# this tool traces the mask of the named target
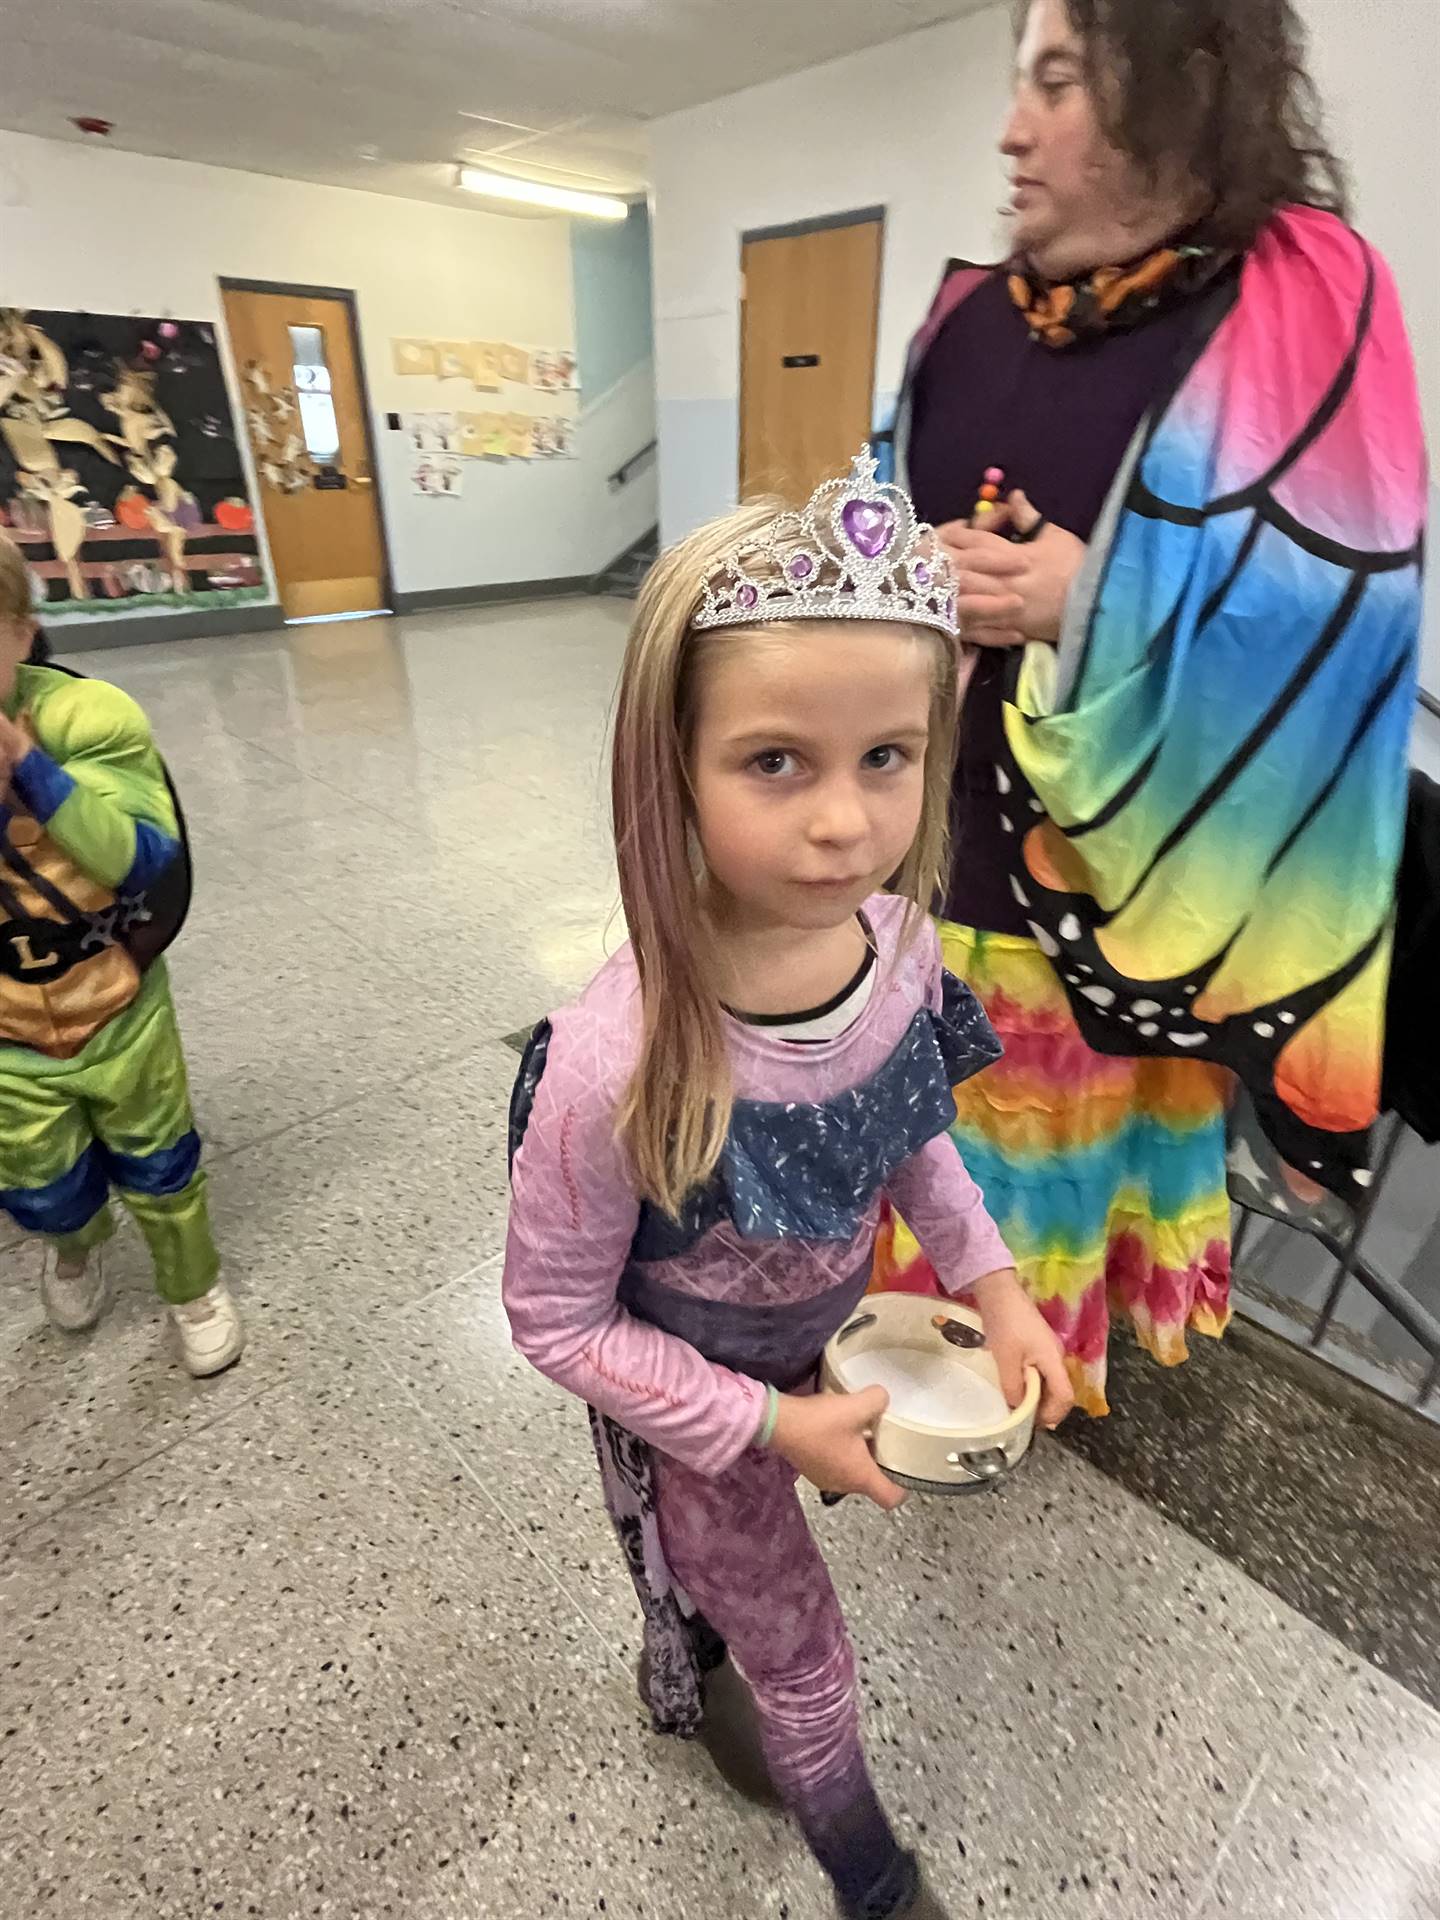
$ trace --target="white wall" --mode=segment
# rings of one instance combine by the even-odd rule
[[[1004,112],[1013,54],[1008,6],[996,8],[661,121],[653,129],[657,381],[662,454],[661,517],[667,539],[734,500],[738,431],[738,247],[742,231],[880,203],[888,208],[877,373],[877,412],[883,412],[900,376],[906,342],[925,311],[947,255],[995,258],[1004,174],[994,145]],[[1315,74],[1331,107],[1334,134],[1353,167],[1360,224],[1388,254],[1398,274],[1416,346],[1432,442],[1440,447],[1440,39],[1435,0],[1387,0],[1383,9],[1359,7],[1354,0],[1300,0],[1312,32]],[[1435,686],[1440,690],[1439,630],[1433,636]]]
[[[218,276],[331,286],[355,291],[371,401],[378,475],[396,590],[411,593],[593,573],[655,521],[653,477],[640,477],[618,497],[608,494],[605,476],[652,436],[653,398],[647,369],[635,369],[605,394],[586,394],[577,462],[467,464],[465,498],[457,503],[412,495],[402,435],[385,430],[384,413],[409,406],[492,406],[485,396],[462,397],[461,385],[397,377],[391,368],[391,336],[509,339],[521,344],[575,345],[570,225],[562,219],[510,218],[0,132],[0,302],[23,306],[220,320]]]
[[[877,368],[880,407],[899,383],[906,343],[928,307],[947,255],[993,258],[995,215],[1004,182],[994,142],[1007,95],[1012,46],[1008,12],[996,8],[655,123],[652,132],[656,362],[661,463],[661,525],[667,540],[732,504],[737,485],[740,236],[745,231],[880,204],[887,208]]]

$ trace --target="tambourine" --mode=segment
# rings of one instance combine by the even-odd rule
[[[980,1316],[960,1305],[936,1298],[896,1292],[872,1294],[825,1347],[821,1379],[827,1391],[858,1392],[880,1384],[891,1398],[872,1435],[872,1450],[881,1469],[900,1485],[921,1493],[971,1493],[991,1488],[1020,1465],[1030,1446],[1041,1394],[1040,1374],[1030,1368],[1024,1400],[1012,1410],[1001,1389],[997,1365],[985,1344]]]

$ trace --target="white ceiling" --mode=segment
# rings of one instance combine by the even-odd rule
[[[978,10],[988,0],[489,0],[482,6],[463,0],[43,0],[42,5],[9,7],[0,42],[0,127],[64,139],[81,139],[69,117],[92,114],[115,122],[111,144],[137,151],[453,204],[465,198],[453,185],[453,161],[466,157],[562,184],[636,194],[645,187],[645,120],[908,33],[918,26]]]

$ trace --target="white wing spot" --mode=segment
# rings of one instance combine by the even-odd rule
[[[1059,930],[1061,938],[1066,941],[1077,941],[1081,936],[1081,927],[1077,917],[1072,913],[1066,915],[1061,921]]]
[[[1275,1032],[1275,1027],[1267,1021],[1255,1022],[1253,1030],[1257,1036],[1266,1039],[1273,1037]]]
[[[1101,1008],[1109,1008],[1114,1002],[1116,997],[1114,991],[1102,985],[1087,985],[1082,990],[1082,995]]]
[[[996,766],[996,776],[997,790],[1002,796],[1010,794],[1012,788],[1012,784],[1004,768]]]
[[[1133,1012],[1144,1019],[1157,1014],[1161,1011],[1160,1003],[1147,999],[1143,999],[1134,1003]]]
[[[1029,906],[1029,900],[1018,878],[1012,874],[1010,878],[1010,885],[1017,902],[1022,906]]]
[[[1030,925],[1032,934],[1045,957],[1052,959],[1056,958],[1060,951],[1059,945],[1046,929],[1032,921]]]
[[[1203,1044],[1207,1036],[1203,1033],[1195,1033],[1185,1034],[1173,1032],[1168,1036],[1173,1045],[1184,1048],[1192,1048]]]

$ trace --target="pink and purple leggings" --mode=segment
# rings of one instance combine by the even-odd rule
[[[855,1659],[828,1567],[811,1533],[796,1491],[794,1469],[776,1454],[751,1450],[723,1475],[707,1478],[657,1453],[658,1519],[665,1557],[674,1578],[726,1644],[754,1696],[770,1776],[838,1893],[847,1920],[884,1920],[900,1911],[915,1887],[913,1858],[901,1849],[875,1794],[861,1747]]]

